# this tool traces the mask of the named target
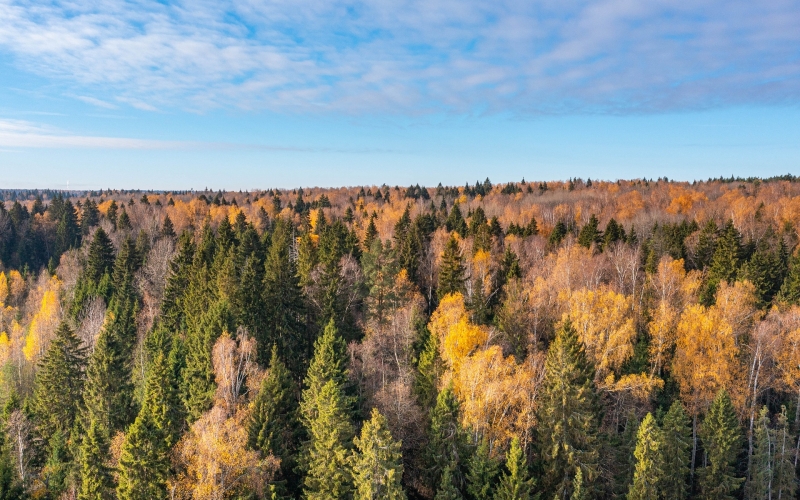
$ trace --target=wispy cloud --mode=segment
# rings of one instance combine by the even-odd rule
[[[88,148],[111,149],[175,149],[191,147],[192,143],[176,141],[166,141],[113,137],[91,136],[77,135],[64,132],[49,126],[18,120],[8,120],[0,119],[0,147],[23,148]]]
[[[424,113],[431,111],[549,113],[581,111],[621,113],[692,109],[737,104],[799,103],[800,95],[800,5],[794,0],[695,0],[687,3],[668,0],[355,0],[194,1],[190,4],[140,0],[73,0],[67,3],[32,0],[0,0],[0,49],[14,55],[20,68],[74,85],[76,95],[97,95],[98,103],[120,102],[144,110],[176,108],[201,110],[222,107],[310,112],[341,111],[354,114],[379,112]]]

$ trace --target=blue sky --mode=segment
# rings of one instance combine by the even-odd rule
[[[461,184],[489,177],[494,181],[647,177],[694,178],[800,173],[800,5],[796,1],[672,0],[493,0],[273,0],[206,1],[90,0],[46,1],[0,0],[0,187],[123,187],[177,189],[212,187],[234,189],[371,184]]]

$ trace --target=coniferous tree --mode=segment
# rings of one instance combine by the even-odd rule
[[[71,430],[76,417],[83,388],[83,378],[86,361],[85,351],[81,343],[67,323],[62,323],[58,328],[45,355],[39,363],[39,369],[36,375],[33,403],[33,409],[39,426],[45,436],[50,436],[58,432],[67,433]]]
[[[712,259],[716,249],[718,234],[718,228],[714,219],[709,219],[699,233],[698,240],[693,257],[694,268],[700,270],[704,269],[711,264]]]
[[[164,291],[160,317],[162,325],[172,331],[181,331],[185,328],[184,319],[185,311],[183,301],[191,280],[192,268],[196,249],[190,233],[184,232],[181,236],[177,253],[170,263],[170,269]]]
[[[777,418],[776,427],[774,431],[775,455],[774,453],[773,467],[774,473],[772,486],[773,498],[784,499],[790,499],[796,497],[798,486],[796,466],[796,451],[792,445],[796,442],[796,438],[792,434],[786,412],[786,407],[782,405],[781,412]]]
[[[305,309],[296,266],[290,254],[292,233],[288,223],[277,218],[268,256],[266,260],[263,284],[262,299],[265,309],[265,318],[263,332],[259,332],[258,345],[260,358],[266,361],[267,351],[274,343],[285,359],[290,360],[289,364],[292,371],[297,375],[305,365],[309,355],[310,347],[303,322]]]
[[[548,241],[550,245],[554,247],[560,244],[567,235],[568,231],[566,224],[562,221],[558,221],[555,226],[549,237]]]
[[[438,337],[434,334],[430,333],[426,328],[427,339],[418,360],[414,388],[418,399],[422,407],[427,410],[431,409],[437,400],[437,389],[440,377],[444,371],[443,364],[439,354],[438,343]]]
[[[466,236],[468,231],[468,228],[457,202],[453,206],[446,220],[445,225],[448,231],[458,233],[462,238]]]
[[[169,215],[165,215],[160,232],[161,236],[167,238],[174,238],[176,235],[173,223]]]
[[[692,444],[691,422],[680,401],[674,401],[663,419],[662,429],[663,441],[662,449],[663,465],[663,479],[660,486],[664,500],[685,500],[688,495],[688,485],[687,481],[689,473],[690,452]]]
[[[707,457],[707,465],[699,470],[700,497],[705,500],[720,499],[734,499],[743,479],[735,477],[735,467],[737,456],[740,452],[741,436],[739,425],[732,403],[727,392],[723,389],[718,394],[711,405],[700,429],[700,435]]]
[[[576,469],[576,470],[572,484],[572,493],[569,498],[572,500],[588,500],[589,496],[585,487],[583,479],[583,473],[580,467]]]
[[[659,500],[659,487],[664,479],[663,460],[663,451],[662,447],[663,439],[661,432],[652,414],[648,413],[641,423],[638,430],[636,447],[634,454],[636,462],[633,480],[627,496],[627,500]]]
[[[281,473],[282,479],[295,479],[293,474],[294,456],[296,449],[295,436],[296,432],[295,427],[298,423],[297,406],[291,374],[278,356],[277,347],[273,346],[268,373],[262,382],[258,393],[253,401],[251,417],[248,428],[248,443],[251,448],[261,451],[263,456],[272,454],[281,460]]]
[[[588,490],[588,486],[597,474],[598,447],[597,442],[597,411],[592,369],[574,330],[567,320],[560,328],[549,349],[545,363],[545,377],[542,385],[538,425],[541,447],[541,459],[545,474],[547,497],[566,498],[572,494],[574,473],[580,467],[582,471],[582,488]]]
[[[435,406],[432,410],[425,457],[430,484],[434,487],[445,480],[441,477],[445,468],[449,463],[454,467],[451,471],[453,483],[460,487],[463,479],[460,468],[462,459],[465,455],[466,440],[459,418],[459,403],[452,388],[448,386],[439,393]]]
[[[132,229],[132,227],[129,216],[126,211],[123,204],[120,214],[117,219],[116,228],[123,231]]]
[[[760,411],[755,424],[754,434],[753,453],[750,458],[749,471],[750,477],[746,485],[747,499],[758,500],[771,498],[771,485],[773,478],[773,472],[775,449],[774,436],[772,431],[769,427],[769,414],[765,405]]]
[[[701,292],[701,302],[708,306],[713,303],[715,294],[720,282],[724,281],[729,282],[735,281],[738,276],[742,253],[741,236],[731,220],[726,225],[717,241],[713,257],[711,261],[707,280]]]
[[[362,428],[360,437],[356,437],[354,442],[357,450],[353,460],[354,500],[375,500],[379,499],[396,500],[404,500],[406,496],[401,484],[403,472],[401,444],[392,438],[386,419],[377,410],[373,408],[370,420],[366,422]]]
[[[780,299],[792,305],[800,305],[800,252],[796,252],[789,260],[789,267],[780,291]]]
[[[597,217],[593,214],[588,222],[581,230],[578,236],[578,244],[586,248],[591,248],[592,245],[600,244],[602,235],[598,228],[599,224]]]
[[[14,461],[11,453],[10,444],[4,426],[0,426],[0,500],[20,500],[25,499],[24,490],[19,480],[17,472],[14,465]]]
[[[445,247],[440,268],[437,294],[440,299],[449,294],[460,292],[464,291],[465,271],[462,254],[457,240],[452,234]]]
[[[108,500],[112,499],[113,481],[112,474],[106,464],[109,453],[109,438],[103,426],[90,415],[90,422],[82,443],[80,454],[81,460],[81,466],[80,471],[81,483],[78,495],[78,500]]]
[[[175,421],[178,414],[176,408],[180,403],[178,397],[174,371],[169,358],[169,343],[166,339],[156,342],[163,349],[156,353],[148,374],[142,407],[133,424],[128,428],[122,445],[119,463],[119,481],[117,492],[119,500],[167,498],[167,480],[170,468],[170,450],[177,438],[174,431],[179,424]],[[153,334],[166,337],[167,333],[163,330],[158,330]]]
[[[436,485],[436,494],[433,500],[461,500],[463,497],[456,484],[456,475],[457,465],[452,462],[446,465],[442,468],[441,479]]]
[[[534,483],[530,477],[527,468],[527,462],[523,452],[520,446],[519,439],[515,437],[511,442],[511,446],[506,457],[506,472],[501,479],[496,493],[494,498],[497,500],[528,500],[534,497],[533,489]]]
[[[103,275],[110,272],[114,263],[114,249],[111,241],[107,234],[102,228],[98,228],[95,232],[90,246],[84,274],[92,283],[99,283]]]
[[[490,500],[493,496],[500,473],[500,465],[497,460],[491,456],[488,441],[484,439],[475,451],[469,461],[468,471],[466,476],[468,497],[474,500]]]

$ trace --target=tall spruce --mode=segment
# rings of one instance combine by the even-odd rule
[[[443,481],[442,476],[445,468],[449,464],[453,465],[452,474],[452,480],[459,488],[463,482],[463,476],[461,468],[466,457],[466,437],[460,423],[460,409],[458,401],[452,387],[448,386],[438,394],[436,404],[431,412],[430,425],[428,432],[428,440],[425,452],[426,467],[430,485],[434,487]]]
[[[728,221],[716,243],[716,247],[711,262],[706,282],[701,292],[701,301],[706,305],[713,304],[717,288],[722,281],[731,282],[735,281],[739,273],[742,257],[741,235],[735,227],[732,221]]]
[[[770,428],[769,413],[765,405],[760,411],[755,424],[753,450],[749,463],[749,479],[745,487],[747,499],[759,500],[772,498],[771,489],[774,473],[775,444],[773,440],[774,434]]]
[[[786,406],[781,406],[781,413],[777,416],[774,436],[775,450],[773,464],[773,481],[772,486],[773,498],[782,499],[790,499],[796,497],[798,486],[796,464],[797,451],[791,446],[796,443],[796,437],[792,434],[787,415]]]
[[[69,433],[72,429],[79,407],[83,386],[86,354],[80,340],[65,321],[58,328],[45,355],[40,362],[36,376],[33,400],[33,409],[38,424],[44,436],[51,436],[58,432]]]
[[[163,325],[171,331],[181,331],[185,328],[183,300],[190,282],[196,248],[190,233],[186,232],[181,235],[178,250],[170,264],[170,268],[163,295],[160,318]]]
[[[464,292],[465,274],[465,269],[463,256],[458,241],[452,234],[446,244],[442,259],[439,275],[437,294],[440,299],[449,294]]]
[[[660,486],[664,478],[663,459],[663,440],[661,431],[651,413],[647,413],[639,427],[637,435],[637,441],[634,456],[636,461],[633,480],[627,496],[627,500],[658,500],[660,492]]]
[[[579,467],[582,471],[582,488],[588,491],[592,482],[598,473],[597,412],[596,396],[593,381],[593,370],[570,322],[566,320],[558,330],[555,340],[551,344],[545,362],[545,374],[542,386],[539,410],[539,427],[540,456],[544,473],[546,497],[564,499],[569,498],[573,490],[573,480],[575,472]]]
[[[602,241],[602,234],[599,229],[599,221],[593,213],[586,225],[581,228],[578,237],[578,244],[586,248],[590,248],[594,245],[599,245]]]
[[[113,244],[107,234],[102,228],[98,228],[95,232],[91,243],[90,243],[84,275],[94,283],[99,283],[104,274],[109,273],[113,266],[115,257]]]
[[[519,438],[512,438],[511,446],[506,456],[506,471],[501,479],[494,498],[497,500],[529,500],[534,498],[534,481],[530,477],[527,466],[527,461],[520,445]]]
[[[700,498],[710,500],[734,499],[744,479],[736,477],[736,461],[741,448],[742,437],[735,411],[727,391],[723,389],[716,396],[701,426],[700,435],[707,457],[707,465],[699,470]]]
[[[790,258],[788,271],[780,290],[780,299],[792,305],[800,305],[800,252],[795,252]]]
[[[436,493],[433,500],[461,500],[463,497],[457,485],[456,473],[457,469],[457,464],[450,462],[443,466],[441,476],[440,482],[435,485]]]
[[[500,474],[500,465],[497,459],[491,456],[488,440],[484,439],[476,449],[469,461],[468,471],[466,476],[468,497],[473,500],[491,500],[493,496]]]
[[[370,420],[364,423],[360,437],[356,437],[354,442],[357,450],[353,459],[353,476],[355,489],[354,500],[376,500],[380,499],[395,500],[404,500],[406,496],[401,484],[403,472],[401,444],[393,439],[386,418],[373,408]]]
[[[91,416],[88,428],[83,438],[79,456],[81,457],[80,472],[81,483],[78,493],[78,500],[109,500],[113,498],[113,481],[112,472],[107,465],[109,457],[109,438],[106,429]]]
[[[663,418],[662,428],[663,442],[662,448],[663,464],[663,476],[660,487],[664,500],[686,500],[689,491],[688,484],[690,456],[692,444],[692,437],[691,422],[680,401],[675,400]]]

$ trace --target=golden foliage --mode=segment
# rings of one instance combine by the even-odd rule
[[[47,287],[44,291],[39,309],[30,322],[23,352],[27,361],[36,361],[44,354],[55,331],[61,319],[61,307],[59,299],[59,294],[61,286],[61,282],[57,277],[53,277],[47,282]]]

